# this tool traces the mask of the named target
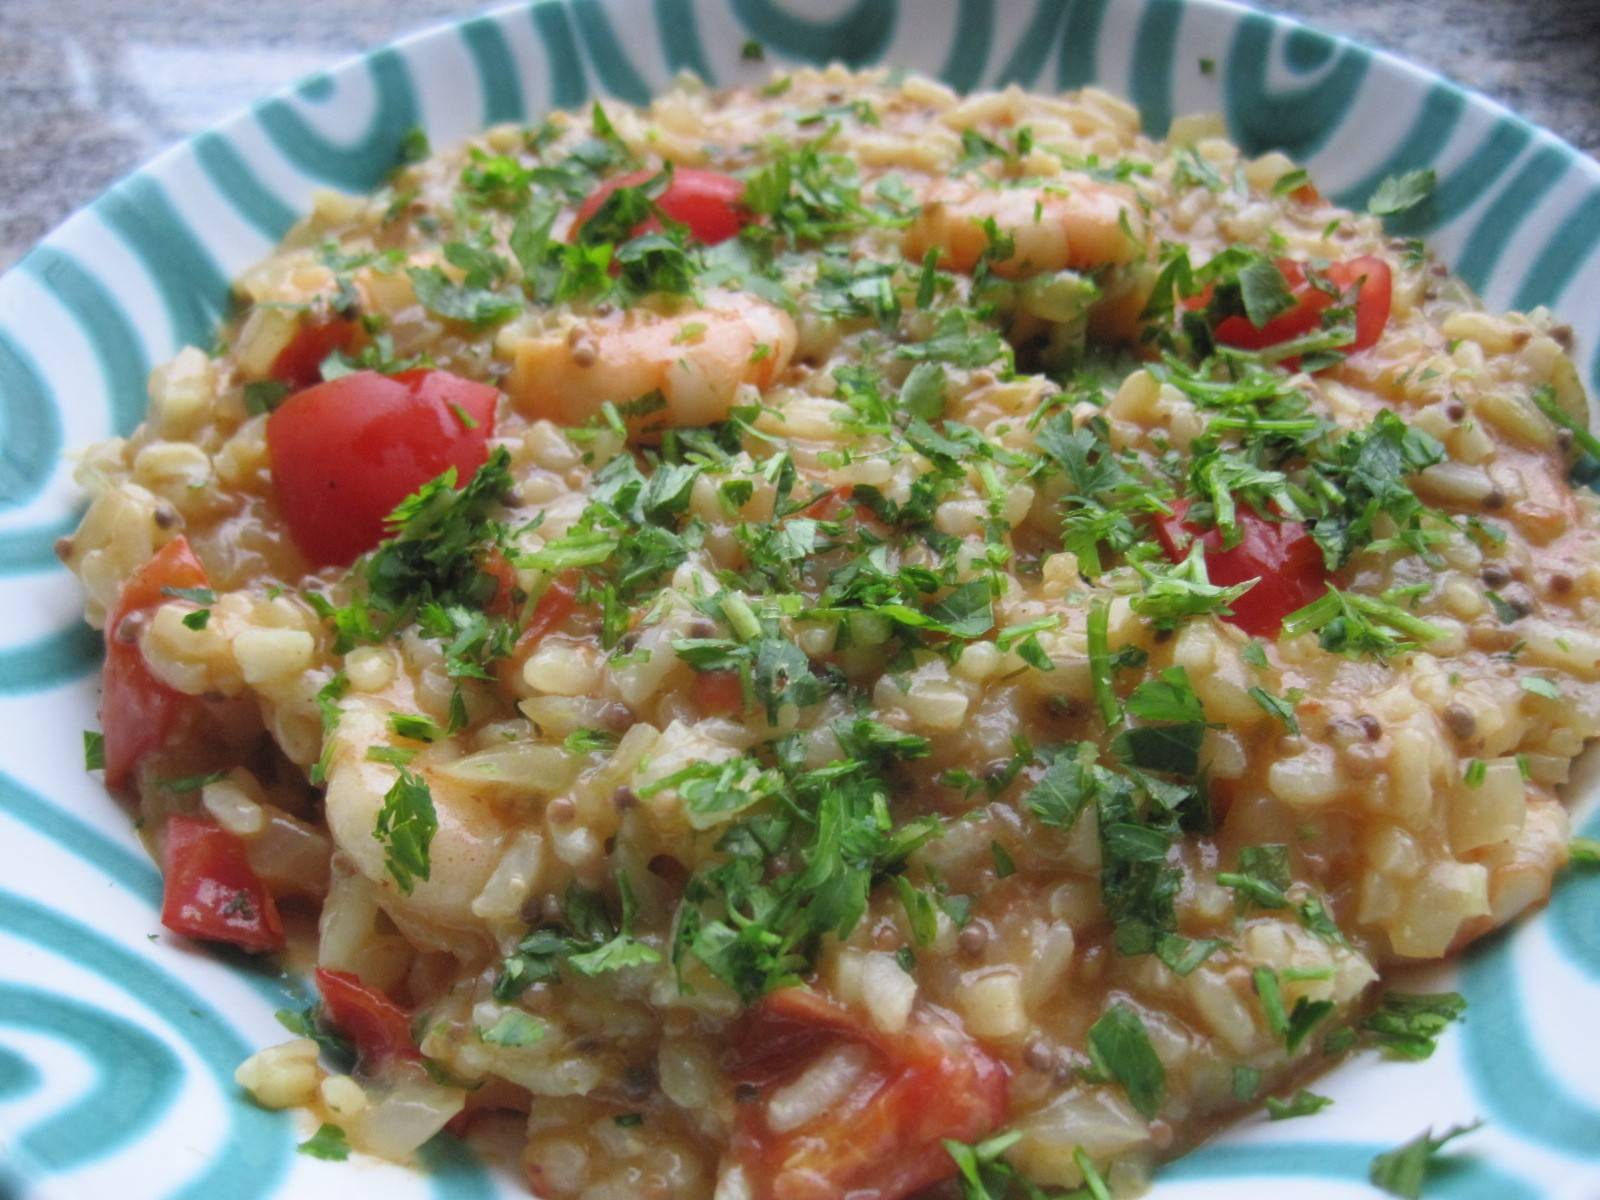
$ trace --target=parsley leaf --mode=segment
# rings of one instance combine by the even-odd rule
[[[1467,1001],[1461,994],[1453,992],[1422,994],[1389,991],[1384,994],[1377,1010],[1362,1020],[1361,1028],[1372,1035],[1379,1048],[1389,1057],[1414,1061],[1425,1060],[1431,1056],[1443,1031],[1466,1011]]]
[[[477,1030],[481,1041],[494,1045],[516,1048],[534,1045],[543,1039],[547,1031],[545,1022],[518,1009],[504,1009],[491,1027]]]
[[[659,963],[662,956],[655,949],[635,939],[632,934],[632,926],[636,911],[636,901],[626,872],[619,870],[616,877],[621,903],[621,921],[616,935],[596,948],[572,955],[566,960],[572,968],[582,974],[592,976],[629,967]]]
[[[1024,799],[1024,803],[1035,818],[1045,825],[1066,830],[1074,827],[1084,807],[1096,794],[1095,768],[1091,765],[1095,749],[1092,743],[1081,743],[1057,754]]]
[[[1096,1072],[1103,1078],[1113,1079],[1123,1087],[1134,1107],[1149,1120],[1155,1117],[1165,1097],[1166,1082],[1165,1071],[1151,1044],[1142,1020],[1130,1005],[1118,1000],[1108,1007],[1090,1028],[1088,1035],[1088,1051]]]
[[[1220,872],[1217,876],[1218,882],[1234,890],[1260,907],[1271,909],[1284,908],[1287,903],[1285,892],[1291,882],[1287,845],[1278,844],[1243,847],[1239,855],[1239,870],[1235,872]]]
[[[83,735],[84,767],[86,771],[101,770],[105,769],[104,735],[100,731],[84,730]]]
[[[402,766],[399,770],[395,781],[386,794],[375,824],[373,836],[384,845],[386,867],[403,894],[410,895],[416,879],[428,880],[430,876],[429,850],[438,826],[437,817],[430,791],[425,781]]]
[[[1126,712],[1146,723],[1123,731],[1113,741],[1113,752],[1126,763],[1137,768],[1191,777],[1198,770],[1198,756],[1205,729],[1204,714],[1184,668],[1180,666],[1166,669],[1156,678],[1141,682],[1127,698]]]
[[[1290,698],[1278,696],[1259,686],[1251,686],[1248,690],[1249,695],[1261,709],[1280,721],[1289,734],[1298,735],[1300,730],[1295,713],[1295,704]]]
[[[1333,1102],[1331,1098],[1317,1094],[1301,1088],[1287,1101],[1274,1097],[1267,1097],[1264,1103],[1270,1120],[1277,1121],[1312,1115],[1330,1106]]]
[[[343,1131],[337,1126],[324,1122],[311,1137],[297,1146],[298,1153],[328,1161],[343,1162],[349,1158],[350,1148]]]
[[[956,1164],[963,1200],[1004,1200],[1012,1194],[1013,1185],[1018,1178],[1016,1168],[1000,1156],[1023,1136],[1020,1130],[1000,1132],[981,1142],[969,1145],[946,1138],[941,1144]]]
[[[1267,325],[1272,319],[1294,308],[1297,302],[1277,264],[1262,256],[1253,260],[1239,272],[1238,279],[1245,314],[1253,326],[1260,329]]]
[[[1291,638],[1316,631],[1321,648],[1353,657],[1370,654],[1383,660],[1444,636],[1439,628],[1387,601],[1357,593],[1343,592],[1330,585],[1325,595],[1283,618],[1281,636]]]
[[[1378,186],[1368,201],[1367,208],[1368,213],[1379,216],[1392,216],[1408,211],[1423,202],[1433,191],[1436,185],[1436,172],[1429,167],[1406,172],[1400,175],[1387,177]]]
[[[1482,1121],[1465,1125],[1452,1127],[1436,1139],[1428,1129],[1400,1148],[1377,1155],[1370,1164],[1369,1179],[1377,1187],[1404,1200],[1419,1200],[1434,1155],[1448,1143],[1481,1127]]]
[[[467,323],[477,327],[486,327],[506,320],[522,311],[522,302],[514,296],[497,293],[485,287],[454,283],[438,266],[408,268],[407,272],[418,300],[426,309],[438,316]]]

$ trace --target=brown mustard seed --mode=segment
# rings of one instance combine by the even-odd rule
[[[612,801],[615,808],[620,812],[636,807],[640,803],[638,794],[630,787],[622,786],[617,788],[613,794]]]
[[[1464,741],[1474,736],[1476,732],[1476,720],[1472,711],[1460,703],[1452,702],[1444,708],[1441,715],[1447,730],[1458,740]]]
[[[1551,574],[1548,581],[1549,588],[1552,593],[1558,595],[1565,595],[1571,592],[1574,586],[1574,580],[1568,573],[1559,571]]]
[[[1493,588],[1503,587],[1511,581],[1511,576],[1507,568],[1499,564],[1492,563],[1485,566],[1480,573],[1480,577],[1485,584]]]
[[[1445,411],[1447,418],[1453,422],[1459,422],[1464,418],[1466,411],[1464,404],[1458,400],[1452,400],[1446,404]]]
[[[958,946],[961,952],[970,957],[975,957],[982,953],[990,939],[989,931],[986,926],[980,923],[975,923],[962,930],[958,937]]]
[[[152,518],[155,525],[162,530],[168,530],[175,527],[179,520],[177,512],[169,506],[163,505],[156,508]]]
[[[1491,510],[1498,510],[1504,507],[1507,501],[1506,493],[1497,486],[1492,488],[1483,502],[1485,508]]]
[[[551,800],[546,808],[546,813],[549,820],[554,823],[563,825],[571,822],[575,816],[575,803],[571,798],[562,796]]]
[[[1377,718],[1369,714],[1359,714],[1356,720],[1364,736],[1370,741],[1376,741],[1380,739],[1383,733],[1383,727]]]
[[[653,1066],[636,1064],[629,1066],[623,1071],[622,1088],[629,1097],[636,1100],[643,1099],[652,1094],[656,1086],[656,1073]]]
[[[53,552],[60,561],[65,562],[71,557],[74,549],[72,537],[64,536],[55,541],[53,545]]]

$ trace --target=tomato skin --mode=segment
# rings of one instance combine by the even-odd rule
[[[156,607],[165,601],[162,588],[208,588],[208,575],[184,536],[179,536],[161,549],[124,583],[117,607],[106,622],[100,715],[104,736],[105,783],[111,788],[126,784],[141,758],[164,745],[182,713],[201,702],[159,681],[148,668],[136,640],[123,640],[122,626],[130,616]]]
[[[918,1012],[904,1033],[884,1035],[832,1000],[802,987],[771,993],[743,1024],[739,1043],[744,1055],[730,1064],[735,1077],[764,1091],[794,1076],[828,1044],[848,1039],[871,1047],[877,1060],[853,1091],[825,1114],[793,1130],[777,1134],[767,1128],[760,1100],[742,1106],[732,1148],[760,1200],[898,1200],[956,1174],[956,1166],[941,1142],[947,1138],[972,1143],[996,1129],[1005,1119],[1009,1086],[1007,1068],[934,1009]]]
[[[579,575],[576,570],[569,570],[551,579],[535,604],[528,621],[518,637],[513,656],[520,661],[528,656],[549,632],[566,620],[575,609]]]
[[[1346,262],[1331,264],[1326,273],[1331,282],[1345,292],[1359,283],[1356,305],[1356,338],[1349,348],[1351,352],[1365,350],[1377,342],[1388,322],[1392,304],[1392,273],[1384,260],[1375,256],[1363,256]]]
[[[717,172],[694,168],[675,168],[670,184],[655,200],[656,207],[670,220],[687,226],[692,237],[702,244],[714,245],[737,235],[752,216],[741,204],[745,185],[739,180]],[[639,187],[655,177],[657,172],[643,170],[630,173],[604,183],[581,204],[573,224],[574,237],[613,192],[625,187]],[[633,228],[633,236],[661,230],[660,221],[653,217]]]
[[[346,565],[385,536],[385,517],[407,496],[454,466],[459,487],[487,460],[487,441],[493,432],[497,390],[441,370],[418,369],[387,377],[370,371],[357,372],[305,389],[286,400],[267,420],[267,442],[278,502],[295,544],[313,565]]]
[[[835,521],[846,520],[859,515],[857,510],[850,497],[853,493],[853,485],[842,485],[827,490],[800,510],[801,515],[811,519],[822,521]]]
[[[1224,550],[1219,529],[1203,529],[1184,520],[1190,502],[1181,499],[1172,505],[1173,515],[1156,519],[1155,530],[1164,551],[1173,562],[1182,562],[1195,539],[1201,543],[1210,582],[1224,587],[1255,578],[1258,582],[1230,605],[1233,615],[1223,618],[1253,636],[1276,637],[1285,616],[1320,597],[1326,591],[1327,573],[1323,552],[1302,523],[1269,521],[1242,505],[1237,517],[1241,532],[1240,544]]]
[[[1265,326],[1258,328],[1242,315],[1229,316],[1216,324],[1214,334],[1218,342],[1245,350],[1261,350],[1319,329],[1323,312],[1334,304],[1335,298],[1306,281],[1303,263],[1283,258],[1276,263],[1297,301],[1297,306],[1270,320]],[[1355,304],[1356,339],[1344,349],[1352,353],[1370,348],[1380,338],[1389,318],[1392,299],[1392,275],[1386,262],[1374,256],[1364,256],[1346,262],[1332,263],[1324,273],[1329,281],[1343,292],[1360,283]]]
[[[162,923],[171,931],[198,940],[228,943],[254,953],[282,949],[285,939],[274,899],[250,865],[245,843],[210,819],[176,815],[168,819],[165,829]]]
[[[745,707],[742,681],[739,672],[734,670],[710,670],[696,673],[693,683],[693,699],[698,710],[705,716],[721,716],[736,715],[743,712]]]
[[[363,1064],[377,1066],[394,1059],[418,1059],[422,1057],[411,1034],[411,1015],[381,992],[364,984],[351,972],[318,968],[315,977],[328,1021],[335,1030],[353,1042]]]
[[[270,376],[298,389],[320,383],[322,362],[336,350],[351,352],[360,340],[362,327],[355,321],[331,315],[301,325],[294,337],[275,358],[269,371]]]

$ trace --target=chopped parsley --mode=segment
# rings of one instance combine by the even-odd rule
[[[1317,1094],[1302,1088],[1296,1091],[1293,1096],[1286,1100],[1268,1096],[1265,1100],[1264,1105],[1270,1120],[1277,1121],[1312,1115],[1330,1106],[1333,1102],[1331,1098]]]
[[[373,835],[385,848],[385,867],[403,894],[410,895],[418,878],[426,882],[430,877],[430,847],[438,826],[437,815],[427,782],[400,765],[395,781],[386,793],[374,827]]]
[[[1442,630],[1389,601],[1366,595],[1341,591],[1330,584],[1324,596],[1285,617],[1282,624],[1282,636],[1291,638],[1315,632],[1323,649],[1353,657],[1368,654],[1385,659],[1426,644],[1443,635]]]
[[[349,1158],[350,1148],[343,1130],[337,1126],[323,1122],[311,1137],[297,1146],[297,1152],[308,1156],[328,1161],[343,1162]]]
[[[546,1036],[547,1028],[544,1022],[520,1010],[508,1008],[502,1011],[491,1027],[477,1030],[479,1039],[490,1044],[512,1048],[521,1048],[537,1044]]]
[[[1379,1154],[1373,1159],[1369,1169],[1369,1179],[1377,1187],[1404,1200],[1419,1200],[1436,1154],[1448,1143],[1481,1127],[1482,1121],[1453,1127],[1435,1138],[1430,1128],[1396,1149]]]
[[[1368,201],[1367,210],[1370,214],[1378,216],[1391,216],[1406,212],[1419,205],[1431,195],[1436,185],[1436,173],[1431,167],[1408,171],[1400,175],[1388,177],[1381,181]]]
[[[1112,1080],[1121,1085],[1135,1109],[1149,1120],[1156,1116],[1165,1097],[1166,1083],[1165,1071],[1151,1044],[1143,1022],[1134,1008],[1124,1002],[1116,1001],[1092,1024],[1088,1036],[1088,1049],[1095,1077],[1102,1080]]]
[[[1371,1035],[1373,1042],[1389,1057],[1415,1061],[1426,1060],[1433,1053],[1439,1037],[1449,1025],[1462,1016],[1468,1006],[1465,998],[1458,993],[1419,994],[1390,991],[1383,995],[1376,1010],[1361,1021],[1360,1028]]]

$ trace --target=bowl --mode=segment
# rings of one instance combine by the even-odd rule
[[[1151,135],[1186,111],[1220,111],[1246,153],[1281,149],[1304,164],[1325,194],[1358,209],[1389,174],[1429,166],[1439,177],[1430,199],[1391,223],[1396,236],[1424,236],[1493,309],[1551,306],[1575,331],[1576,357],[1591,392],[1600,391],[1600,165],[1494,103],[1397,59],[1289,21],[1214,0],[573,0],[512,6],[409,37],[314,76],[170,150],[77,213],[0,280],[0,842],[6,848],[0,916],[0,1196],[278,1198],[526,1195],[525,1185],[446,1137],[429,1144],[422,1172],[369,1161],[332,1164],[294,1153],[304,1119],[254,1108],[231,1082],[236,1063],[284,1035],[273,1013],[308,1001],[304,983],[274,968],[182,944],[159,929],[160,882],[127,817],[84,770],[80,731],[95,726],[98,637],[80,622],[78,588],[51,551],[79,511],[63,450],[134,429],[144,412],[146,373],[185,344],[209,345],[235,275],[268,253],[322,186],[364,192],[383,180],[413,126],[444,147],[494,122],[521,121],[604,94],[641,102],[685,69],[717,85],[759,82],[782,63],[886,63],[930,73],[959,88],[1104,86],[1136,102]],[[1425,1064],[1353,1059],[1317,1085],[1337,1103],[1313,1118],[1275,1124],[1255,1115],[1159,1174],[1158,1200],[1367,1197],[1370,1158],[1422,1131],[1483,1118],[1486,1124],[1430,1183],[1429,1196],[1589,1200],[1600,1194],[1600,1045],[1591,1019],[1600,991],[1600,873],[1563,878],[1549,906],[1416,984],[1454,986],[1469,998],[1469,1014]],[[1600,834],[1593,755],[1569,788],[1583,833]]]

